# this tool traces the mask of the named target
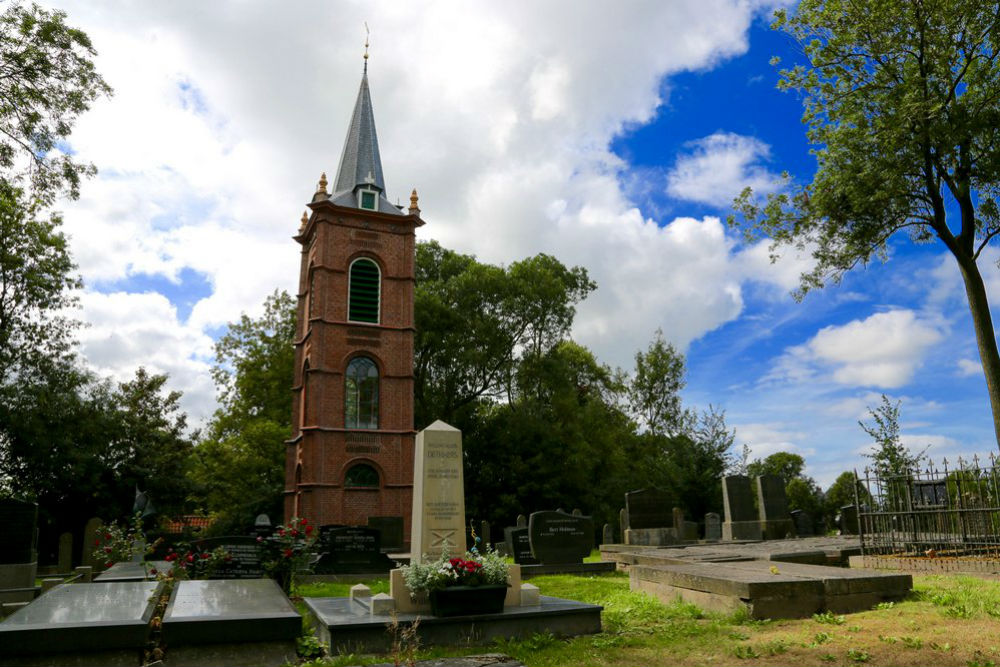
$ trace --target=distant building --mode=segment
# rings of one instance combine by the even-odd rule
[[[367,62],[332,191],[328,194],[325,173],[294,238],[302,247],[296,339],[292,437],[286,447],[285,519],[301,515],[316,524],[364,525],[370,517],[403,517],[406,542],[410,532],[414,444],[413,397],[415,229],[423,224],[414,189],[407,211],[390,203],[386,196],[367,74]]]

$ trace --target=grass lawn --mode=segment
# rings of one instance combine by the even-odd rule
[[[530,579],[544,594],[604,605],[601,634],[562,640],[542,634],[521,641],[503,641],[483,647],[431,647],[418,652],[418,659],[501,651],[531,666],[626,665],[958,665],[966,667],[1000,667],[1000,582],[960,576],[915,576],[915,590],[905,601],[883,604],[873,610],[844,616],[828,614],[800,620],[753,621],[740,616],[708,614],[686,603],[663,604],[647,594],[630,592],[625,574],[586,577],[565,575],[542,576]],[[297,589],[302,596],[346,596],[351,584],[311,584]],[[385,661],[385,656],[335,656],[309,664],[334,666]],[[365,582],[376,592],[387,591],[386,578]]]

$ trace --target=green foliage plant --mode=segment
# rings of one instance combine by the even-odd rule
[[[277,582],[288,595],[292,592],[295,574],[306,569],[311,555],[311,551],[318,536],[314,528],[305,518],[293,517],[287,524],[279,525],[272,536],[267,538],[261,537],[257,538],[262,564],[266,573]]]
[[[979,260],[1000,231],[1000,208],[997,204],[1000,171],[996,150],[1000,88],[1000,46],[995,5],[978,0],[829,2],[825,0],[802,0],[792,11],[778,10],[772,27],[790,35],[801,47],[802,61],[780,71],[779,88],[800,94],[817,168],[811,182],[801,185],[790,182],[761,202],[748,187],[736,200],[732,224],[741,225],[748,239],[770,237],[772,254],[789,247],[811,254],[815,264],[801,275],[798,295],[840,280],[848,272],[875,259],[886,261],[900,236],[917,243],[939,242],[953,258],[962,277],[986,380],[997,438],[1000,443],[1000,358]]]
[[[143,559],[154,550],[155,544],[147,545],[141,515],[137,513],[129,524],[121,525],[116,522],[103,526],[98,533],[93,546],[93,558],[96,563],[103,563],[106,568],[118,562],[131,561],[136,555],[140,555]],[[134,554],[134,548],[140,544],[144,547],[143,554]]]

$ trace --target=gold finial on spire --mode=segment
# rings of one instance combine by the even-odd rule
[[[419,214],[420,210],[418,206],[418,199],[417,190],[414,188],[412,191],[410,198],[410,202],[409,213],[412,215]]]
[[[366,38],[364,46],[364,56],[363,54],[364,62],[364,68],[365,74],[367,71],[367,65],[369,56],[368,52],[369,46],[369,41],[370,31],[366,21],[364,23],[366,34]]]
[[[299,230],[300,232],[304,230],[308,222],[308,214],[305,210],[302,215],[301,222]]]
[[[318,185],[317,192],[322,192],[320,193],[326,194],[326,190],[328,183],[326,173],[322,172]]]

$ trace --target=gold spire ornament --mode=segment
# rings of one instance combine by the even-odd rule
[[[305,228],[308,222],[308,214],[305,210],[302,215],[299,231],[302,232]]]
[[[420,210],[418,204],[418,199],[417,190],[414,188],[412,191],[410,198],[410,205],[409,210],[410,215],[419,214]]]
[[[326,190],[328,183],[326,173],[322,172],[318,185],[317,192],[320,193],[327,194]]]

